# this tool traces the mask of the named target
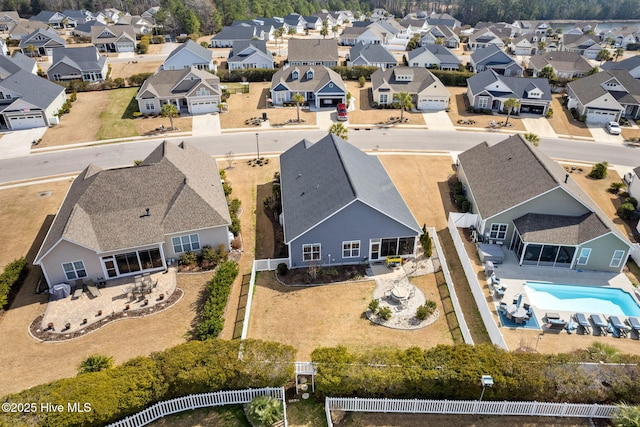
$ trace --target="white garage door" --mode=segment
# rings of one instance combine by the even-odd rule
[[[29,116],[11,117],[9,120],[9,124],[10,128],[15,130],[36,128],[37,127],[45,127],[46,125],[42,116],[38,115],[27,115]]]
[[[441,110],[445,109],[446,105],[447,104],[443,101],[445,100],[437,99],[420,99],[418,105],[418,109],[423,110]]]
[[[191,105],[191,114],[202,114],[209,113],[217,111],[217,103],[212,101],[208,101],[204,102],[193,102]]]
[[[616,120],[617,113],[608,111],[599,111],[589,111],[586,118],[587,122],[594,123],[605,123]]]

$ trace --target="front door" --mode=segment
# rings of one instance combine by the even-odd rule
[[[370,259],[371,261],[375,261],[379,259],[380,255],[380,242],[379,240],[375,241],[371,240],[373,241],[370,241]]]
[[[113,278],[111,277],[116,277],[118,274],[113,256],[109,256],[111,257],[103,257],[102,260],[104,270],[106,274],[106,277]]]

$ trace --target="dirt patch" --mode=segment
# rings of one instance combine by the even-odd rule
[[[349,124],[354,125],[364,124],[372,125],[386,122],[391,117],[400,117],[400,109],[379,109],[372,106],[371,82],[367,82],[363,88],[360,88],[358,81],[346,81],[347,89],[355,99],[355,110],[349,112]],[[425,125],[422,113],[418,112],[404,111],[404,118],[407,120],[405,124],[414,125]]]
[[[157,117],[151,117],[147,118],[140,118],[134,119],[135,121],[136,129],[139,135],[148,135],[163,125],[165,129],[169,129],[171,123],[169,118]],[[170,131],[166,130],[161,133],[154,132],[153,134],[157,137],[164,136],[171,137],[173,133],[182,132],[190,132],[192,129],[192,116],[186,114],[179,117],[173,118],[173,125],[175,130]]]
[[[353,280],[361,280],[365,275],[365,265],[352,265],[350,266],[320,267],[313,269],[300,268],[291,270],[285,275],[279,275],[278,280],[283,284],[289,286],[295,286],[308,285],[312,283],[315,285],[322,285],[338,283]]]
[[[145,73],[153,73],[157,71],[160,66],[164,61],[162,60],[133,60],[126,62],[111,63],[111,72],[110,77],[113,79],[118,78],[122,78],[126,79],[136,74]],[[150,45],[153,46],[163,46],[161,45]]]
[[[482,128],[488,130],[492,129],[490,125],[491,122],[506,122],[507,118],[507,114],[493,114],[487,115],[470,112],[467,111],[468,102],[466,97],[467,87],[447,87],[451,94],[450,109],[449,115],[451,120],[454,125],[462,129],[467,128]],[[507,121],[511,126],[502,129],[507,129],[513,131],[527,131],[520,117],[511,115]],[[471,119],[475,123],[462,124],[458,122],[469,122]]]
[[[554,113],[550,119],[549,117],[549,123],[557,134],[562,135],[566,135],[589,138],[592,138],[591,133],[585,123],[579,121],[573,118],[570,111],[561,105],[563,94],[552,94],[552,100],[551,107]]]

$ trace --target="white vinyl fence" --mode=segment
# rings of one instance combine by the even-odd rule
[[[266,259],[254,260],[254,264],[256,271],[271,271],[276,270],[277,266],[282,263],[286,264],[289,268],[289,258],[280,258],[278,259]]]
[[[539,416],[567,417],[578,418],[610,418],[615,415],[617,407],[612,405],[571,404],[567,403],[550,403],[530,401],[479,401],[396,399],[340,398],[326,397],[325,402],[325,410],[329,427],[333,427],[330,411],[334,410],[354,412],[416,413],[429,414],[463,414],[472,415],[479,414],[486,415]]]
[[[109,425],[106,427],[141,427],[167,415],[189,410],[206,407],[211,407],[235,404],[242,404],[250,402],[256,397],[266,395],[282,400],[284,412],[284,427],[288,426],[286,414],[285,392],[283,387],[278,388],[270,388],[237,390],[216,392],[185,396],[170,400],[157,403],[140,412]]]
[[[633,247],[630,252],[630,256],[636,263],[636,264],[640,265],[640,244],[638,243],[634,243],[636,244],[632,244]],[[638,230],[640,233],[640,222],[638,225]]]
[[[484,293],[482,286],[478,280],[477,275],[470,261],[462,240],[456,226],[456,220],[457,216],[465,214],[454,213],[450,213],[448,221],[448,227],[456,249],[475,301],[484,323],[487,331],[492,343],[508,351],[508,347],[494,319]]]

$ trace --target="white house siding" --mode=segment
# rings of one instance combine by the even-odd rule
[[[221,226],[212,228],[183,232],[167,235],[165,237],[164,251],[166,259],[178,259],[182,253],[175,253],[173,250],[172,237],[183,236],[193,234],[198,234],[199,237],[200,247],[207,245],[217,249],[218,245],[224,245],[227,250],[230,246],[230,242],[228,234],[228,226]]]
[[[41,266],[50,287],[58,283],[69,282],[62,267],[63,263],[78,261],[83,261],[87,274],[87,278],[97,279],[99,277],[104,277],[103,269],[99,258],[94,251],[88,249],[65,240],[62,240],[58,245],[54,247],[48,255],[43,260]]]
[[[63,90],[56,98],[45,110],[45,115],[49,125],[56,123],[57,124],[59,119],[55,114],[57,113],[66,101],[66,94]]]
[[[144,114],[156,113],[157,114],[159,113],[161,108],[160,105],[160,100],[158,99],[139,99],[138,101],[139,111]],[[150,102],[153,104],[153,108],[147,108],[147,103]]]

